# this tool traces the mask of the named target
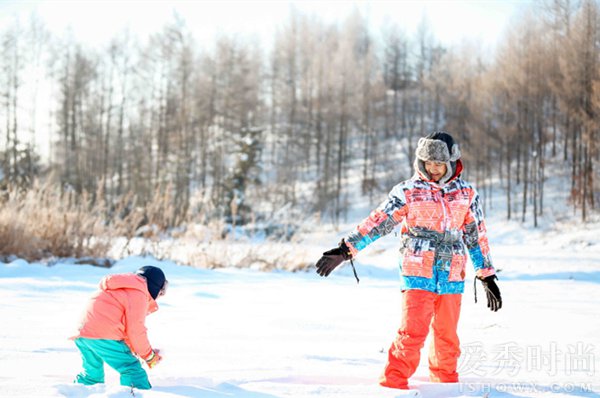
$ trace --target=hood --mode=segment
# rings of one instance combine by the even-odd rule
[[[139,290],[149,295],[147,287],[146,280],[142,277],[132,273],[125,274],[117,274],[109,275],[103,278],[100,283],[100,289],[107,291],[107,290],[128,289],[134,289]]]
[[[106,291],[125,289],[133,289],[138,290],[144,293],[148,300],[148,304],[147,313],[149,314],[158,310],[158,305],[149,293],[146,280],[142,277],[132,273],[128,273],[126,274],[115,274],[104,277],[100,282],[99,286],[101,290]]]

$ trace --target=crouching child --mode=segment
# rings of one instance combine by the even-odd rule
[[[162,270],[153,266],[145,266],[133,273],[107,275],[100,281],[99,290],[91,297],[77,334],[73,339],[80,352],[83,362],[83,371],[76,376],[75,383],[90,385],[104,382],[104,362],[120,373],[120,385],[140,389],[150,389],[151,385],[138,357],[144,360],[151,369],[162,360],[158,350],[152,348],[148,340],[145,319],[147,315],[157,310],[158,306],[155,300],[165,294],[168,283]]]

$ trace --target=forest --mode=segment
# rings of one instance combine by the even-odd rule
[[[0,229],[2,254],[18,252],[26,236],[53,242],[55,235],[77,235],[76,243],[45,245],[23,256],[85,255],[83,248],[105,231],[131,236],[150,231],[171,231],[192,223],[214,224],[229,232],[243,225],[280,238],[293,233],[293,224],[312,216],[335,224],[345,219],[354,202],[378,203],[395,183],[410,177],[417,139],[434,130],[448,130],[461,144],[466,178],[474,182],[487,201],[486,191],[501,187],[506,196],[505,217],[536,225],[545,208],[545,183],[549,175],[562,172],[568,182],[569,204],[584,223],[597,210],[600,193],[598,185],[600,154],[600,5],[597,0],[540,0],[513,22],[493,52],[472,41],[448,49],[439,44],[425,18],[412,36],[391,20],[383,26],[371,26],[358,10],[338,24],[326,23],[315,16],[292,11],[268,44],[233,35],[221,35],[209,43],[196,42],[182,14],[143,40],[125,30],[99,48],[80,43],[72,34],[54,35],[44,26],[43,17],[32,15],[27,24],[18,22],[0,29]]]

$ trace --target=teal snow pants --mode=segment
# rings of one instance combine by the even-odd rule
[[[142,367],[138,358],[134,356],[130,349],[123,341],[102,339],[80,338],[75,339],[75,343],[79,350],[83,361],[83,371],[76,376],[75,382],[86,385],[91,385],[99,383],[104,383],[104,363],[106,363],[115,370],[120,373],[120,384],[124,386],[134,387],[140,389],[149,389],[151,388],[146,371]]]

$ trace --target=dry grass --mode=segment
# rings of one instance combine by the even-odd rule
[[[274,241],[267,240],[259,243],[249,238],[239,237],[235,239],[223,235],[226,226],[222,221],[214,220],[209,222],[183,223],[177,228],[169,228],[176,215],[168,189],[156,193],[152,201],[144,207],[136,206],[134,195],[125,195],[117,205],[108,206],[102,199],[93,200],[92,195],[84,194],[77,197],[74,192],[60,192],[56,187],[36,185],[26,192],[10,191],[0,200],[0,257],[14,256],[31,261],[42,261],[52,258],[84,258],[87,262],[106,266],[107,261],[93,261],[108,258],[117,259],[133,255],[151,256],[197,267],[211,269],[228,267],[249,268],[266,271],[279,270],[297,271],[307,269],[312,259],[306,259],[300,242]],[[211,210],[205,201],[196,207]],[[205,214],[196,214],[195,219],[206,220]],[[103,198],[103,192],[97,192],[94,197]]]
[[[93,201],[91,195],[84,194],[77,198],[74,192],[62,192],[49,186],[35,186],[26,192],[14,190],[8,192],[0,205],[0,255],[6,256],[13,255],[30,261],[53,257],[105,257],[114,236],[128,231],[139,216],[133,211],[129,216],[111,223],[107,221],[108,208],[103,201]],[[120,210],[118,205],[116,211]]]
[[[173,253],[171,258],[193,266],[212,269],[229,267],[246,268],[262,271],[284,270],[293,272],[305,270],[311,265],[311,258],[307,258],[306,252],[302,250],[301,244],[295,243],[273,242],[253,243],[235,242],[223,240],[212,242],[205,242],[198,245],[192,250],[187,251],[184,258],[177,259],[177,253]]]
[[[143,256],[151,256],[159,260],[169,260],[174,262],[199,268],[212,269],[235,267],[236,268],[248,268],[263,271],[281,270],[294,271],[300,271],[305,270],[312,265],[313,257],[306,250],[301,242],[289,242],[265,240],[258,242],[242,237],[235,239],[221,236],[222,227],[220,222],[215,222],[207,225],[199,224],[188,224],[186,228],[168,236],[157,234],[150,236],[140,236],[128,241],[122,239],[111,248],[112,257]]]

